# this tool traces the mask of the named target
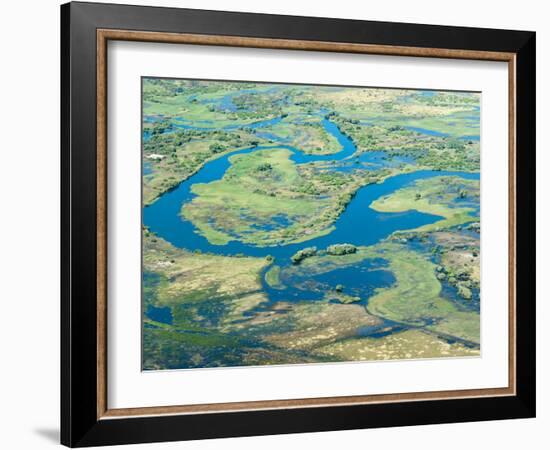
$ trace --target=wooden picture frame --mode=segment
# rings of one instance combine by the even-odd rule
[[[61,6],[61,120],[61,186],[62,190],[61,271],[61,374],[61,442],[69,447],[319,431],[468,421],[535,417],[535,37],[531,32],[374,22],[86,3],[76,2]],[[107,42],[111,40],[261,48],[499,61],[507,62],[509,69],[509,281],[509,383],[507,388],[262,401],[120,409],[110,409],[107,404],[107,304],[106,300],[107,260],[106,184],[107,158]]]

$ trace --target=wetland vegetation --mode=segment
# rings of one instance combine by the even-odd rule
[[[144,370],[326,362],[474,356],[480,355],[480,271],[479,94],[473,93],[144,78],[142,82],[143,227],[143,337],[142,360]]]

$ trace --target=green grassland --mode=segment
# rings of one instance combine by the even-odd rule
[[[291,115],[275,125],[263,128],[262,130],[276,135],[280,138],[284,139],[287,144],[302,149],[305,153],[314,154],[331,154],[340,151],[341,147],[335,137],[327,132],[319,121],[315,121],[311,120],[298,123],[293,123],[289,121],[297,118]]]
[[[361,125],[357,120],[346,118],[339,114],[331,115],[331,120],[335,122],[343,132],[352,139],[360,152],[387,150],[392,155],[414,157],[418,168],[437,170],[444,170],[479,171],[480,161],[479,141],[456,139],[451,137],[437,136],[431,136],[406,129],[399,125],[389,126],[384,122],[384,126],[378,125]]]
[[[472,214],[475,210],[474,205],[479,203],[479,180],[466,180],[459,177],[449,176],[443,177],[435,177],[425,180],[418,180],[412,185],[398,190],[387,196],[382,197],[371,203],[371,208],[383,212],[399,212],[414,210],[444,217],[442,220],[420,227],[417,231],[427,231],[452,227],[477,220]],[[457,203],[462,200],[468,200],[463,203]],[[457,206],[463,204],[467,206]]]
[[[373,254],[388,260],[390,269],[393,273],[397,281],[394,286],[377,290],[376,294],[369,299],[368,310],[373,314],[397,322],[451,336],[474,343],[479,343],[480,337],[480,324],[479,315],[475,312],[461,310],[454,302],[441,297],[441,285],[436,276],[435,265],[424,256],[415,252],[407,250],[398,244],[392,243],[385,243],[372,247]]]
[[[191,221],[210,242],[221,245],[233,239],[262,246],[304,241],[330,232],[332,224],[349,201],[359,185],[356,179],[335,174],[319,175],[314,181],[304,178],[290,159],[290,151],[285,149],[270,149],[243,155],[236,155],[230,158],[231,166],[221,180],[205,184],[195,184],[192,189],[197,196],[189,203],[183,206],[182,213],[185,218]]]
[[[260,313],[247,324],[248,329],[262,335],[263,341],[282,350],[297,351],[304,352],[320,361],[331,360],[324,355],[316,353],[316,349],[355,335],[358,328],[378,325],[380,320],[366,312],[363,306],[351,304],[342,304],[323,302],[303,302],[278,304],[279,315],[268,312]]]
[[[466,136],[479,135],[479,94],[473,93],[450,93],[438,92],[428,96],[419,91],[372,89],[364,89],[335,91],[317,93],[314,98],[325,107],[338,111],[339,115],[345,120],[365,123],[371,126],[380,126],[385,127],[404,126],[422,128],[446,134],[452,138],[460,138]]]
[[[187,124],[201,127],[205,125],[205,121],[216,128],[221,128],[231,125],[245,126],[260,120],[270,119],[279,115],[279,111],[272,108],[253,110],[224,111],[217,108],[209,101],[220,99],[227,94],[231,94],[241,89],[254,88],[261,92],[262,88],[253,83],[237,83],[233,82],[213,83],[183,80],[167,80],[151,78],[143,78],[143,116],[170,118],[184,117]],[[198,100],[206,100],[206,103]]]
[[[173,308],[183,305],[197,305],[203,302],[210,302],[214,300],[218,302],[230,301],[229,309],[234,313],[239,313],[265,300],[265,296],[261,290],[261,271],[271,263],[266,258],[242,257],[228,257],[206,254],[197,254],[178,249],[151,234],[146,232],[144,237],[143,264],[144,271],[158,275],[159,280],[155,287],[155,306]]]
[[[405,124],[412,129],[417,128],[421,130],[427,130],[434,131],[455,140],[469,136],[478,136],[480,131],[479,126],[479,120],[476,121],[464,120],[464,117],[470,117],[471,111],[459,111],[448,114],[448,110],[443,110],[439,115],[416,116],[406,109],[398,114],[387,116],[387,113],[365,117],[361,114],[355,114],[345,115],[346,119],[365,121],[371,126],[392,127],[401,127]],[[417,134],[431,136],[428,132],[417,131]]]

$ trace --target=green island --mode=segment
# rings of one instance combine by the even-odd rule
[[[230,157],[231,166],[222,179],[208,184],[194,184],[191,191],[197,196],[183,207],[183,216],[192,222],[211,243],[223,244],[234,238],[258,245],[284,244],[290,242],[299,242],[329,232],[333,221],[349,201],[356,184],[353,179],[330,175],[312,180],[297,171],[296,166],[289,158],[291,151],[276,148],[248,154]],[[333,181],[342,178],[342,183]]]
[[[415,210],[444,217],[444,219],[418,228],[419,231],[426,231],[451,227],[478,220],[472,214],[479,206],[479,180],[466,180],[456,177],[435,177],[428,180],[421,180],[408,187],[399,190],[389,195],[376,200],[369,205],[377,211],[390,212],[401,212],[409,210]]]
[[[142,362],[144,370],[187,369],[193,368],[480,356],[480,194],[479,93],[350,87],[338,87],[245,82],[142,78],[143,290]]]

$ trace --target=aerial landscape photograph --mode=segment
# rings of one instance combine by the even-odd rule
[[[480,357],[480,93],[474,92],[205,80],[141,77],[142,206],[142,367],[143,371],[253,366],[470,357]]]

